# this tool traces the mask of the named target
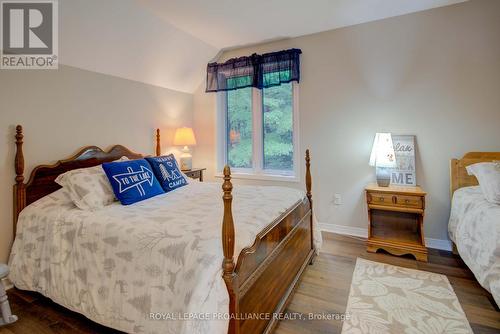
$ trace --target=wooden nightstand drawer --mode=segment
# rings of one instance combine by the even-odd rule
[[[184,173],[189,177],[195,179],[199,179],[201,173],[202,172],[198,170],[196,171],[185,171]]]
[[[193,179],[198,179],[201,183],[203,180],[203,171],[206,169],[204,168],[197,168],[187,171],[183,171],[184,174],[189,177]]]
[[[395,194],[396,200],[395,205],[400,206],[407,207],[423,209],[423,202],[422,197],[418,196],[417,196],[396,195]]]
[[[392,194],[378,193],[371,193],[371,191],[368,195],[368,203],[370,204],[383,205],[391,206],[395,205],[395,198]]]
[[[423,202],[422,197],[418,196],[413,196],[396,194],[369,192],[368,195],[368,204],[387,206],[405,207],[408,208],[423,209]]]

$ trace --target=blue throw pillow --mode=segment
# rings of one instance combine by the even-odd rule
[[[163,188],[166,193],[180,187],[187,185],[188,183],[187,181],[181,172],[175,158],[173,154],[169,154],[171,155],[156,157],[148,157],[146,158],[152,167],[154,172],[156,176]]]
[[[155,176],[148,162],[143,159],[135,160],[119,162],[104,163],[102,166],[110,182],[116,197],[124,205],[128,205],[165,193]]]

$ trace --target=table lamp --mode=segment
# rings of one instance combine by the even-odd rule
[[[369,165],[376,167],[376,174],[377,182],[378,186],[385,187],[389,186],[391,179],[391,169],[397,166],[396,163],[395,155],[391,133],[377,133],[374,140],[370,158]]]
[[[182,171],[191,170],[192,168],[192,155],[190,154],[188,146],[192,146],[196,145],[196,141],[194,133],[192,128],[185,127],[181,127],[176,130],[174,140],[174,145],[179,146],[184,146],[182,152],[183,152],[180,158],[180,165]]]

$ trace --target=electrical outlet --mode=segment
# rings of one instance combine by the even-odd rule
[[[342,203],[342,199],[340,194],[334,194],[334,204],[337,205],[341,205]]]

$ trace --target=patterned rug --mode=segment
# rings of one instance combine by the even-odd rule
[[[358,258],[352,280],[346,314],[346,319],[343,325],[342,334],[384,333],[407,334],[451,334],[473,333],[468,321],[452,288],[446,276],[422,271],[409,269],[366,260]]]

